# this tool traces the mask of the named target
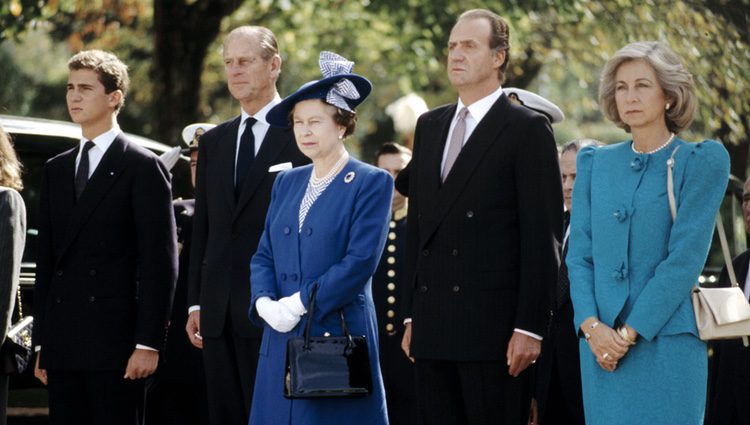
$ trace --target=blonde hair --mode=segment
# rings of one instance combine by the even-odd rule
[[[8,187],[19,191],[23,189],[23,185],[21,177],[21,172],[22,168],[11,142],[10,137],[0,125],[0,186]]]
[[[599,89],[599,103],[605,117],[629,133],[631,128],[624,123],[619,115],[615,99],[616,77],[617,71],[622,64],[635,60],[644,60],[654,71],[658,81],[670,106],[665,113],[665,124],[669,131],[679,133],[691,124],[697,105],[697,99],[692,75],[687,71],[679,57],[665,44],[653,41],[630,43],[619,50],[606,64],[601,75]]]

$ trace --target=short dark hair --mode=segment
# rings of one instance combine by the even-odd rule
[[[71,71],[85,69],[95,71],[107,94],[111,93],[119,89],[122,93],[120,103],[116,106],[115,111],[119,111],[124,104],[126,95],[129,87],[128,67],[112,53],[100,50],[88,50],[79,52],[68,61],[68,69]]]
[[[456,22],[457,23],[463,20],[478,19],[485,19],[490,23],[491,29],[489,43],[489,47],[496,53],[500,51],[505,51],[505,58],[503,63],[498,70],[498,76],[500,83],[504,83],[505,79],[505,72],[509,64],[510,34],[509,26],[506,20],[492,11],[485,9],[473,9],[465,12],[460,15]]]
[[[375,155],[375,162],[377,162],[381,156],[386,155],[397,154],[395,155],[401,154],[405,155],[412,156],[412,151],[406,147],[397,143],[391,142],[385,142],[376,150]]]
[[[344,138],[345,138],[352,134],[356,128],[357,116],[355,112],[351,112],[334,106],[336,112],[333,118],[335,123],[344,127],[345,129]]]

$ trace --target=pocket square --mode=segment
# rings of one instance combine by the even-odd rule
[[[278,172],[293,168],[293,166],[291,162],[286,162],[284,163],[280,163],[269,167],[268,172],[270,173],[274,172]]]

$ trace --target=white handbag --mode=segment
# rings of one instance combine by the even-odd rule
[[[713,288],[701,287],[697,284],[692,290],[691,296],[697,328],[701,340],[713,340],[742,338],[743,342],[746,347],[750,345],[748,338],[750,334],[750,304],[744,294],[737,281],[731,258],[721,215],[717,211],[716,223],[728,274],[731,283],[730,287]],[[667,177],[668,195],[671,214],[674,221],[677,212],[674,194],[673,175],[674,157],[679,145],[673,152],[667,163]]]

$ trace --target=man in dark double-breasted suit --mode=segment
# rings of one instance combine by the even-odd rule
[[[525,424],[531,395],[529,373],[524,370],[537,358],[547,321],[547,290],[556,280],[559,260],[558,249],[562,231],[562,195],[556,147],[548,119],[527,108],[511,103],[500,87],[508,61],[509,36],[507,22],[488,10],[472,10],[461,15],[452,30],[448,45],[448,77],[460,96],[457,104],[441,107],[420,116],[415,133],[414,155],[409,167],[409,211],[407,220],[406,277],[413,287],[402,347],[416,362],[418,396],[426,424]]]
[[[709,363],[709,384],[707,400],[706,425],[745,425],[750,424],[750,403],[748,403],[748,394],[750,394],[750,347],[745,347],[741,338],[732,340],[712,341],[713,354]],[[750,290],[748,281],[748,273],[750,265],[750,249],[735,257],[732,263],[736,276],[737,282],[743,290],[746,298],[750,296]],[[744,182],[742,208],[746,231],[750,232],[750,177]],[[732,284],[727,270],[724,266],[719,279],[719,286],[728,287]]]
[[[186,329],[192,344],[203,349],[210,420],[213,425],[246,425],[248,420],[263,329],[254,327],[248,319],[251,280],[249,264],[262,234],[274,180],[279,171],[310,162],[298,150],[291,130],[270,127],[265,118],[267,112],[280,101],[275,84],[280,72],[281,60],[274,34],[266,28],[245,26],[234,30],[225,38],[223,55],[230,93],[239,101],[242,109],[241,115],[219,125],[204,134],[200,140],[197,169],[195,206],[188,289],[189,316]]]
[[[100,51],[85,51],[74,56],[68,63],[67,104],[72,120],[81,125],[83,137],[78,146],[51,159],[45,166],[40,199],[39,238],[35,292],[33,343],[37,352],[35,375],[49,387],[50,424],[135,424],[140,422],[144,392],[143,379],[155,371],[164,340],[177,267],[175,224],[172,210],[169,172],[156,155],[128,141],[117,126],[116,115],[123,102],[128,83],[127,68],[112,54]]]

